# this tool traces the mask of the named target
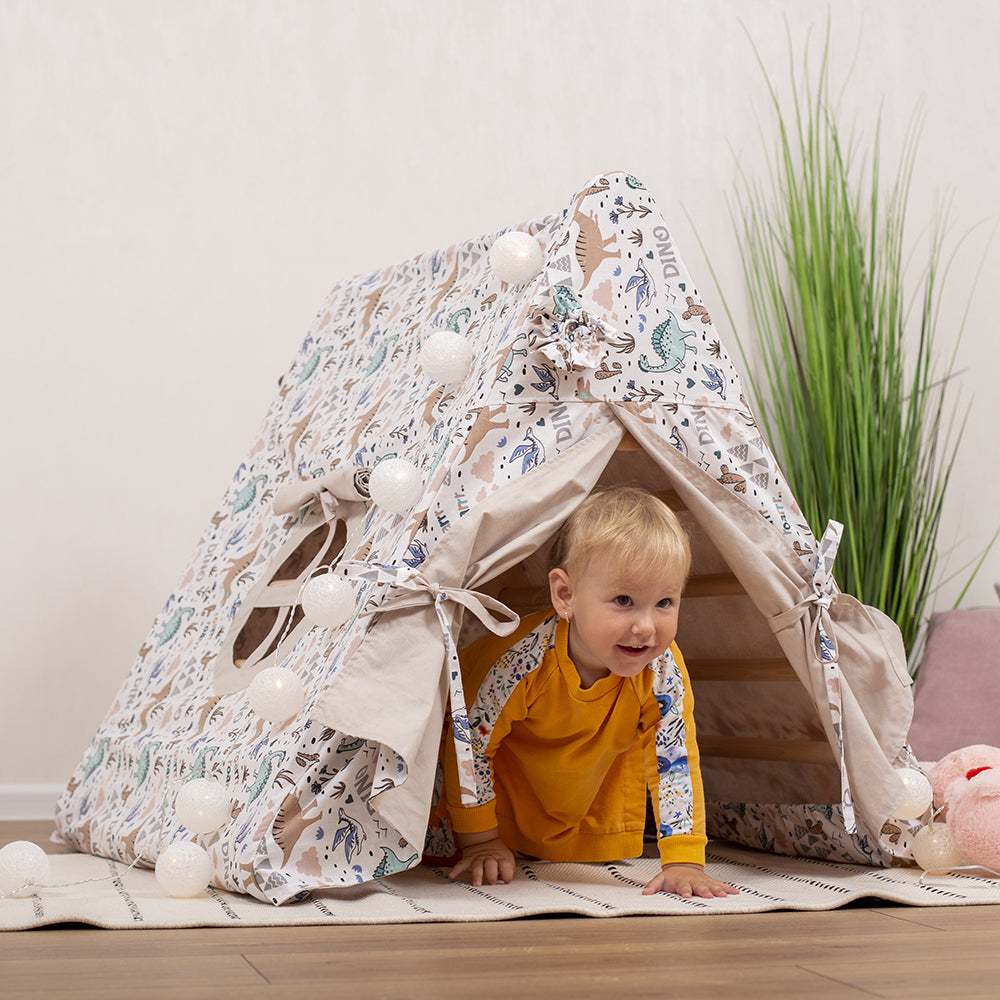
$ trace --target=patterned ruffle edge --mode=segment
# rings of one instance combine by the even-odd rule
[[[861,864],[877,867],[895,867],[910,864],[908,860],[886,850],[871,836],[846,833],[842,808],[839,804],[771,804],[706,802],[706,820],[709,836],[782,855],[812,858],[827,861]]]
[[[529,349],[541,353],[561,370],[597,369],[607,353],[605,341],[615,338],[617,331],[597,315],[587,312],[566,285],[555,285],[552,296],[545,305],[537,307],[531,314],[527,333]]]

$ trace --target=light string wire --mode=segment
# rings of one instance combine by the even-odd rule
[[[66,883],[37,883],[33,881],[29,881],[14,889],[0,895],[0,901],[18,897],[20,893],[30,889],[38,890],[43,889],[58,889],[69,888],[94,883],[119,880],[143,861],[150,862],[141,855],[137,855],[124,871],[108,876],[95,877]],[[121,864],[113,859],[105,859],[111,864]],[[33,893],[31,898],[38,895],[37,891]]]
[[[31,897],[18,897],[28,889],[62,889],[103,882],[113,882],[121,879],[138,866],[144,863],[148,867],[155,868],[154,861],[139,852],[124,870],[107,876],[102,876],[62,883],[28,881],[20,886],[0,894],[0,902],[13,898],[32,898],[39,893],[33,892]],[[174,763],[174,775],[169,774],[170,763],[168,766],[168,773],[165,779],[164,793],[160,808],[160,818],[157,833],[157,853],[162,854],[167,817],[168,802],[176,799],[179,786],[183,786],[188,779],[180,778],[180,764]],[[192,842],[196,843],[209,834],[195,834]],[[114,859],[106,858],[108,864],[117,865],[125,863]],[[169,794],[172,787],[173,795]]]
[[[956,873],[976,877],[994,879],[1000,879],[1000,872],[985,865],[956,865],[927,869],[923,871],[919,880],[921,884],[926,884],[927,880],[934,878],[943,878]],[[975,872],[986,873],[981,875],[971,875]]]

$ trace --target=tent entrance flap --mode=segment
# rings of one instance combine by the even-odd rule
[[[692,542],[692,571],[682,601],[678,639],[694,688],[695,712],[706,797],[723,802],[837,803],[840,799],[840,778],[835,756],[814,703],[750,595],[695,515],[689,510],[660,464],[628,433],[613,452],[596,481],[595,488],[625,484],[642,486],[660,497],[678,515]],[[549,607],[548,583],[550,537],[535,551],[479,588],[523,615]],[[460,641],[463,646],[483,632],[467,621]]]

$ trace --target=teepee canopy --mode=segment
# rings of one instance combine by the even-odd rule
[[[902,645],[891,621],[838,591],[832,575],[839,526],[813,539],[743,396],[738,375],[648,190],[630,174],[594,177],[560,212],[493,236],[470,240],[337,285],[322,306],[261,427],[59,805],[58,830],[77,848],[113,857],[154,859],[170,841],[190,837],[170,808],[178,788],[193,777],[208,777],[230,790],[231,822],[198,838],[211,855],[218,884],[282,903],[308,891],[390,874],[419,862],[438,779],[438,753],[446,716],[459,746],[466,721],[457,650],[486,629],[506,635],[521,615],[546,604],[547,551],[561,522],[595,487],[622,482],[644,484],[678,511],[693,538],[694,569],[683,600],[678,638],[691,674],[711,833],[774,850],[888,864],[904,832],[881,833],[904,791],[893,766],[904,759],[912,704]],[[250,683],[276,666],[292,674],[304,688],[302,708],[285,720],[269,721],[254,709]],[[303,590],[326,573],[347,618],[341,627],[317,625],[303,611]]]

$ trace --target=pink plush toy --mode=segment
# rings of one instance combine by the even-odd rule
[[[978,768],[989,767],[1000,769],[1000,748],[987,745],[973,745],[950,752],[934,766],[931,776],[933,789],[933,805],[935,810],[945,807],[949,786],[959,777],[966,778],[968,771]]]
[[[944,806],[948,830],[956,847],[963,855],[967,864],[983,866],[1000,871],[1000,748],[983,745],[974,745],[953,752],[941,760],[933,771],[934,809]]]

